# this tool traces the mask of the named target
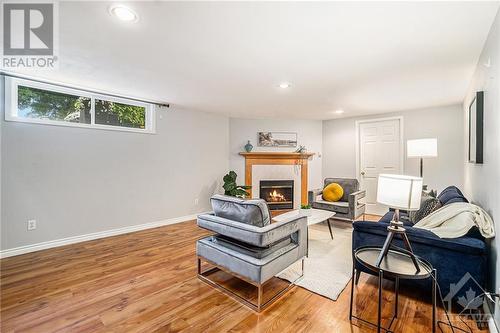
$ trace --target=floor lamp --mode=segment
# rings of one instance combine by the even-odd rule
[[[399,221],[399,209],[410,211],[420,209],[420,205],[422,190],[423,178],[402,175],[380,174],[378,179],[377,194],[377,202],[395,209],[393,219],[387,228],[388,234],[375,265],[380,268],[382,261],[389,251],[395,235],[399,235],[402,239],[405,247],[415,267],[417,272],[421,270],[412,250],[409,240],[403,227],[403,223]]]
[[[423,178],[423,158],[430,157],[438,157],[437,150],[437,138],[426,138],[428,139],[423,139],[407,140],[407,158],[420,158],[420,177]]]

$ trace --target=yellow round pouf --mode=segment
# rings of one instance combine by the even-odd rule
[[[326,186],[323,190],[323,194],[322,195],[324,200],[328,201],[333,202],[339,201],[342,197],[344,193],[344,191],[342,187],[337,183],[330,183],[330,184]]]

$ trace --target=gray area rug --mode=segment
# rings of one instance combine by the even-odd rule
[[[296,284],[315,293],[331,299],[336,300],[340,294],[345,288],[351,278],[352,272],[352,257],[351,250],[352,228],[350,223],[331,220],[334,237],[332,241],[326,222],[309,226],[309,255],[305,260],[304,275]],[[298,262],[276,276],[289,281],[295,280],[300,273],[300,262]]]

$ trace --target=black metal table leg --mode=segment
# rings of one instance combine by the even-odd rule
[[[329,228],[330,236],[331,234],[331,238],[333,241],[333,235],[330,222],[330,219],[327,219],[327,223]]]
[[[355,284],[357,285],[359,281],[361,272],[362,271],[358,270],[356,271]]]
[[[350,305],[349,319],[351,322],[352,318],[352,316],[353,310],[352,312],[353,304],[354,286],[355,271],[355,267],[353,262],[352,278],[351,283],[351,288]]]
[[[383,271],[381,270],[379,270],[379,277],[378,286],[379,290],[378,295],[378,308],[377,327],[377,333],[380,333],[381,331],[381,319],[382,299],[382,289]]]
[[[369,325],[377,329],[377,333],[384,331],[388,333],[392,333],[391,327],[398,316],[400,278],[413,280],[433,278],[432,293],[432,332],[435,333],[437,324],[436,319],[437,313],[436,307],[437,303],[436,299],[437,283],[436,278],[437,272],[430,263],[419,257],[415,256],[420,268],[418,269],[412,265],[407,270],[402,272],[399,263],[405,263],[412,262],[411,252],[403,249],[396,250],[392,249],[389,250],[381,268],[374,264],[379,257],[384,248],[367,246],[359,248],[353,251],[353,263],[350,307],[349,318],[351,322],[353,318],[359,321]],[[356,314],[353,308],[354,298],[354,287],[356,276],[360,271],[355,268],[358,263],[375,274],[378,274],[378,295],[377,322],[371,322],[360,317]],[[395,301],[393,314],[392,318],[385,327],[382,327],[383,291],[383,278],[394,279],[395,283]],[[398,267],[398,270],[393,270],[391,266]]]
[[[437,270],[435,269],[433,269],[432,277],[433,281],[432,286],[432,332],[435,333],[436,329],[436,289],[437,279]]]
[[[399,289],[399,277],[396,277],[395,282],[395,302],[394,313],[394,317],[397,318],[398,314],[398,307]]]

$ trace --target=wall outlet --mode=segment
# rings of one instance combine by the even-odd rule
[[[36,220],[32,219],[34,220],[28,220],[27,225],[27,230],[30,231],[35,230],[37,228],[37,224]]]
[[[199,203],[199,198],[195,198],[194,201],[194,205],[198,205]]]

